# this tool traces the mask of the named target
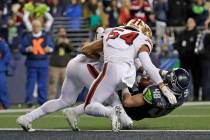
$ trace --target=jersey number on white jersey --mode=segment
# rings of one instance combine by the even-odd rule
[[[137,32],[131,32],[119,35],[121,34],[118,32],[123,32],[124,30],[125,29],[115,28],[117,29],[113,29],[113,30],[108,36],[106,41],[108,41],[110,39],[115,39],[119,37],[120,39],[124,40],[127,45],[132,45],[134,40],[137,38],[138,34]]]

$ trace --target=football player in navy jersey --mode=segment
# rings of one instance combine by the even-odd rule
[[[131,89],[125,89],[122,93],[122,102],[126,112],[133,120],[140,120],[144,118],[153,118],[162,116],[167,114],[183,104],[186,100],[189,94],[188,87],[190,80],[189,75],[187,71],[181,68],[176,70],[168,72],[164,77],[164,82],[170,89],[174,94],[176,96],[177,102],[175,105],[170,104],[166,97],[163,95],[161,91],[157,85],[151,85],[145,88],[143,92],[137,90],[135,91]]]

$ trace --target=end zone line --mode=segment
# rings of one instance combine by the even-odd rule
[[[186,115],[188,114],[182,115],[170,115],[169,113],[169,115],[158,117],[161,118],[210,118],[210,115],[192,115],[190,114]],[[2,115],[4,114],[0,115],[0,118],[6,118],[4,117],[9,118],[15,118],[21,115],[14,114],[8,115]],[[47,116],[43,116],[46,118],[64,118],[64,115],[45,115]],[[85,115],[83,116],[93,118],[94,116]]]
[[[9,109],[7,110],[0,110],[0,113],[16,113],[29,112],[35,109]],[[210,105],[210,104],[209,100],[208,102],[187,102],[185,103],[181,106],[179,108],[183,106],[197,106]]]
[[[210,132],[210,130],[187,130],[189,129],[185,130],[163,130],[153,129],[155,130],[149,129],[148,130],[146,129],[144,130],[120,130],[120,132]],[[73,130],[69,129],[36,129],[36,131],[50,131],[61,132],[70,131],[70,132]],[[19,128],[0,128],[0,131],[23,131],[23,129]],[[80,130],[82,131],[78,131],[81,132],[112,132],[112,130]],[[34,132],[30,132],[28,133],[32,133]]]
[[[210,105],[210,102],[208,101],[203,101],[201,102],[187,102],[182,105],[183,106],[199,106],[206,105]]]

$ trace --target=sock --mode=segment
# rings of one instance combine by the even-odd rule
[[[65,102],[61,99],[56,99],[48,101],[41,106],[31,112],[25,115],[29,118],[30,122],[31,122],[41,117],[50,113],[55,112],[68,106],[69,104]]]
[[[86,104],[82,103],[84,104],[81,104],[72,108],[75,113],[77,116],[77,117],[81,117],[80,116],[85,114],[84,105]]]
[[[28,117],[30,122],[32,122],[37,119],[41,117],[42,116],[46,115],[46,114],[40,107],[34,110],[29,113],[26,114],[26,117]]]
[[[85,111],[87,114],[100,117],[106,117],[111,118],[113,110],[112,107],[106,107],[100,103],[95,102],[93,103],[92,103],[86,106]]]

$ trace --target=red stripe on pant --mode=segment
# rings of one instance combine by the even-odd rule
[[[93,65],[87,64],[87,67],[89,72],[94,79],[96,79],[98,77],[99,73],[95,68],[96,67],[91,66]]]
[[[102,81],[105,75],[107,69],[108,63],[105,63],[103,69],[101,73],[94,83],[90,89],[86,98],[85,104],[85,108],[89,103],[90,105],[90,102],[92,98],[92,97],[94,94],[96,90],[96,89],[101,81]]]

